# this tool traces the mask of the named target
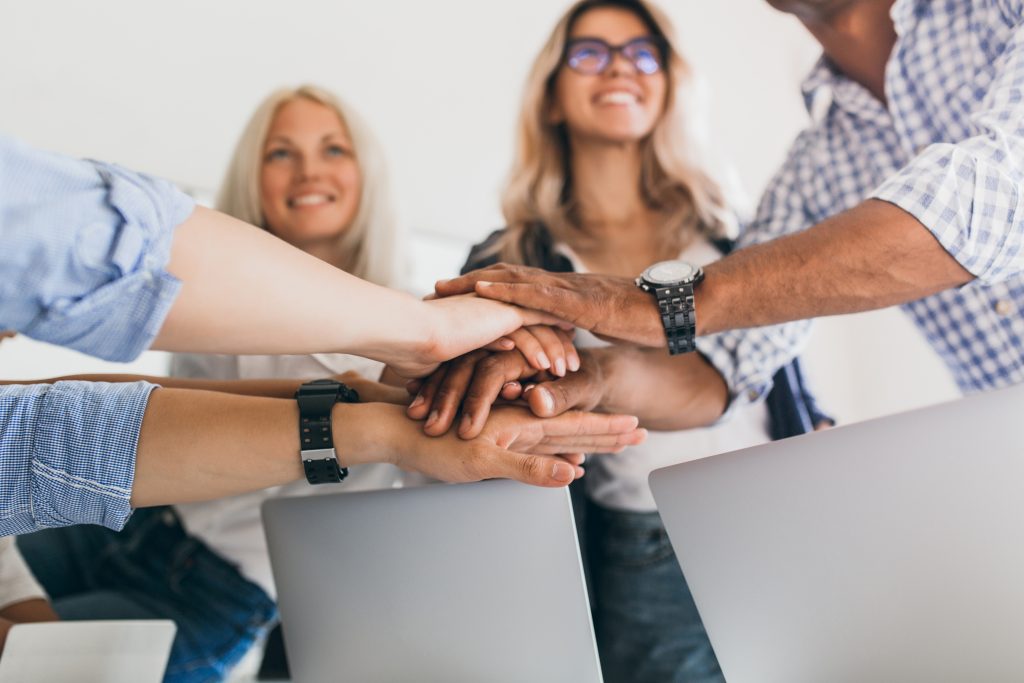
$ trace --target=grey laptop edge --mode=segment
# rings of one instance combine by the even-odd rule
[[[508,481],[487,482],[272,500],[262,506],[291,672],[296,683],[330,681],[387,682],[600,683],[601,677],[568,491],[534,488]]]
[[[650,479],[656,502],[728,682],[786,683],[1023,681],[1024,671],[1024,385],[666,468],[653,472]]]

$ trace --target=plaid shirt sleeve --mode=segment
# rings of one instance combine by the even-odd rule
[[[159,330],[180,288],[180,282],[166,271],[174,228],[186,220],[195,207],[192,200],[165,181],[149,178],[109,164],[77,160],[37,150],[0,135],[0,297],[0,329],[14,329],[28,336],[111,360],[129,361],[150,345]]]
[[[1007,20],[1014,20],[1015,32],[999,59],[994,81],[985,88],[981,106],[970,117],[970,128],[973,135],[957,142],[943,142],[928,146],[905,167],[873,192],[874,197],[893,203],[917,218],[958,262],[981,280],[993,283],[1024,273],[1024,25],[1022,3],[1018,0],[1003,0],[998,4]]]
[[[32,532],[43,528],[79,524],[98,524],[117,530],[122,528],[131,514],[130,502],[139,434],[149,395],[156,385],[143,382],[113,384],[65,381],[53,384],[0,386],[0,536]]]
[[[793,323],[730,331],[697,339],[697,348],[722,375],[729,387],[731,400],[723,419],[727,418],[734,407],[762,400],[772,388],[772,378],[778,369],[789,362],[803,350],[810,328],[810,321],[799,321]],[[808,214],[800,188],[813,186],[807,176],[813,172],[804,161],[813,143],[810,132],[805,132],[794,144],[785,163],[772,180],[763,195],[754,220],[744,231],[738,243],[739,248],[762,242],[805,229],[815,222]]]

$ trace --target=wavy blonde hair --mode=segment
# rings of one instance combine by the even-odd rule
[[[570,159],[571,150],[566,124],[550,122],[555,79],[562,64],[567,39],[577,20],[589,10],[604,7],[622,8],[635,14],[666,47],[665,71],[667,86],[664,111],[650,134],[640,142],[642,159],[640,187],[644,201],[664,217],[659,228],[666,253],[678,253],[695,233],[715,238],[735,236],[736,219],[727,209],[723,190],[704,167],[693,129],[697,123],[691,69],[678,50],[671,22],[663,12],[644,0],[579,0],[563,15],[535,60],[527,80],[518,125],[516,157],[501,201],[507,229],[491,251],[508,263],[524,263],[524,246],[533,232],[545,226],[559,242],[578,243],[586,238],[579,226],[578,206],[573,193]]]
[[[358,209],[351,225],[339,238],[341,248],[347,256],[342,268],[353,275],[386,286],[399,287],[399,237],[391,201],[385,162],[380,145],[362,118],[348,105],[326,90],[312,85],[302,85],[295,88],[284,88],[274,91],[261,102],[246,125],[235,148],[217,198],[216,209],[249,223],[269,230],[260,202],[260,176],[266,139],[275,116],[282,106],[298,99],[306,99],[333,109],[348,131],[362,178]]]

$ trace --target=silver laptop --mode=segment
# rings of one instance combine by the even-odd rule
[[[568,490],[533,488],[507,480],[461,485],[434,485],[418,488],[270,500],[262,508],[274,573],[290,670],[295,682],[349,681],[364,683],[405,681],[449,683],[600,683],[601,678]]]
[[[650,480],[657,504],[727,680],[731,683],[911,682],[1024,681],[1024,385],[919,410],[665,468],[652,473]]]
[[[0,683],[159,683],[163,680],[176,630],[175,622],[167,620],[73,621],[17,624],[10,629],[0,662]]]

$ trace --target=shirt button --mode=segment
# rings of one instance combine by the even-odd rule
[[[1006,317],[1014,312],[1014,307],[1012,302],[1008,300],[999,300],[995,305],[995,311],[998,315]]]
[[[760,393],[755,389],[750,389],[747,393],[748,400],[752,402],[758,400]]]

